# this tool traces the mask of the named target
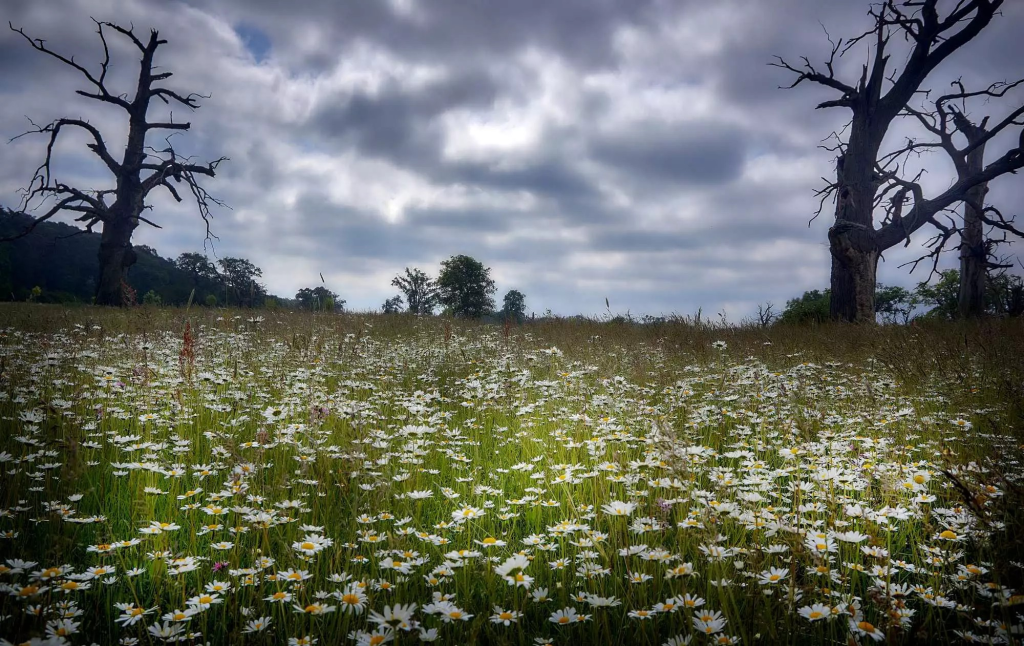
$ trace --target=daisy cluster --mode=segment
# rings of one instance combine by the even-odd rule
[[[196,327],[197,352],[183,352],[180,332],[113,333],[81,323],[51,334],[1,330],[0,360],[0,644],[276,643],[296,646],[320,643],[667,644],[941,642],[1019,643],[1024,637],[1021,555],[1007,551],[1020,524],[1021,448],[1000,407],[957,411],[942,393],[943,382],[910,395],[877,366],[731,357],[726,342],[715,343],[708,361],[694,361],[657,343],[624,347],[593,337],[571,354],[532,334],[420,322],[406,330],[377,332],[367,319],[344,318],[346,328],[290,326],[284,314],[276,327],[260,319],[216,319]]]

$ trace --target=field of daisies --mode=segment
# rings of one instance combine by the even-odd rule
[[[0,636],[3,644],[483,644],[724,644],[1023,643],[1024,639],[1022,406],[1023,385],[1011,350],[991,349],[1001,339],[1024,339],[1022,331],[848,331],[860,341],[842,345],[842,331],[711,329],[687,325],[641,326],[570,322],[504,327],[401,317],[191,311],[63,309],[5,305],[0,316],[0,403]]]

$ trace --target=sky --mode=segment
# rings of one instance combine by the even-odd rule
[[[91,18],[132,26],[143,39],[155,28],[167,42],[157,52],[157,66],[175,75],[162,84],[178,92],[208,94],[197,111],[153,102],[149,115],[190,122],[193,128],[170,139],[176,150],[199,161],[228,157],[205,187],[231,208],[214,208],[211,246],[195,204],[154,192],[149,217],[163,228],[140,227],[134,239],[168,257],[205,248],[212,259],[241,255],[260,267],[269,292],[288,297],[323,280],[355,310],[373,310],[397,292],[390,280],[409,266],[436,276],[441,261],[455,254],[470,254],[492,269],[498,303],[510,288],[525,293],[527,311],[563,314],[706,314],[738,322],[769,301],[781,310],[788,298],[828,286],[830,208],[809,224],[818,203],[813,193],[834,173],[834,155],[819,144],[848,121],[848,110],[814,110],[834,92],[807,84],[785,91],[793,76],[768,64],[776,54],[798,65],[802,55],[819,64],[829,54],[829,38],[850,37],[871,28],[867,0],[519,0],[308,0],[4,0],[3,18],[98,73],[103,50]],[[0,204],[15,207],[47,144],[40,134],[7,141],[31,127],[63,116],[85,118],[102,130],[111,149],[123,147],[128,129],[120,109],[75,95],[89,86],[79,73],[32,49],[18,34],[0,30],[0,139]],[[991,26],[938,69],[925,85],[940,94],[959,76],[972,88],[1024,76],[1024,2],[1009,0]],[[70,132],[54,149],[56,178],[80,187],[107,188],[111,179],[79,133]],[[879,281],[912,287],[929,273],[898,266],[919,256],[931,232],[924,229],[882,256]],[[111,33],[109,85],[130,94],[140,58],[127,39]],[[1024,208],[1023,176],[1007,176],[991,184],[988,201],[1010,215]],[[928,169],[922,183],[931,194],[951,185],[954,175],[940,153],[911,162]],[[968,105],[968,116],[1000,118],[1024,101],[1024,91],[1005,101]],[[855,48],[836,66],[837,76],[855,83],[869,51]],[[914,123],[897,123],[886,145],[923,133]],[[990,159],[1014,146],[1015,132],[989,143]],[[1002,250],[1019,263],[1024,244]],[[952,251],[939,267],[957,265]],[[147,143],[163,148],[162,134]]]

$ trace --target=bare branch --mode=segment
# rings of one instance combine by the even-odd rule
[[[931,71],[945,59],[980,33],[989,23],[1004,0],[973,0],[963,3],[944,20],[939,23],[935,0],[924,0],[920,3],[922,29],[905,67],[889,92],[880,99],[880,109],[883,114],[896,115],[910,100],[915,92]],[[969,17],[966,26],[952,34],[947,33]],[[893,0],[887,0],[885,6],[890,12],[896,8]]]
[[[130,28],[126,29],[120,26],[110,22],[102,22],[101,25],[109,27],[129,38],[136,46],[140,51],[145,52],[147,47],[136,37],[133,31],[134,26],[130,24]],[[154,30],[153,35],[155,36],[156,32]]]
[[[853,100],[857,93],[854,88],[837,79],[832,74],[831,58],[828,64],[830,70],[829,75],[822,74],[815,69],[806,57],[802,57],[805,64],[803,70],[793,67],[781,57],[776,56],[777,61],[768,64],[791,72],[797,75],[796,79],[790,86],[779,86],[785,89],[790,89],[798,85],[805,80],[837,90],[843,94],[843,99],[836,100],[844,105]],[[833,56],[835,51],[834,47]]]
[[[147,123],[146,126],[147,130],[158,129],[180,130],[184,131],[190,129],[190,122],[181,123],[165,122],[159,123]]]
[[[892,224],[887,225],[878,230],[876,240],[881,248],[886,249],[903,240],[905,236],[932,221],[933,216],[941,210],[955,203],[964,201],[969,189],[979,184],[985,183],[1007,173],[1013,173],[1024,167],[1024,154],[1020,154],[1019,149],[1013,149],[988,165],[981,172],[960,179],[952,186],[938,196],[929,200],[919,199],[916,193],[914,206],[904,219],[903,228],[897,228]]]
[[[960,233],[960,229],[952,218],[949,218],[949,226],[945,225],[934,219],[931,223],[940,231],[926,242],[924,246],[931,250],[916,259],[901,264],[897,267],[911,266],[910,273],[914,272],[920,263],[928,259],[932,259],[932,265],[926,280],[930,279],[932,275],[938,274],[938,264],[941,254],[946,250],[946,246],[953,237]],[[961,248],[962,243],[951,249],[956,250]]]
[[[115,174],[120,172],[121,166],[110,154],[99,130],[87,122],[79,119],[60,118],[41,128],[29,120],[36,128],[14,137],[9,141],[13,141],[29,134],[50,134],[50,141],[48,145],[48,156],[61,130],[64,126],[83,128],[92,135],[94,141],[87,145],[102,160],[109,170]]]
[[[51,219],[55,215],[63,210],[70,210],[78,198],[71,196],[63,199],[50,208],[45,214],[35,217],[31,223],[24,229],[18,233],[10,236],[0,237],[0,242],[6,242],[16,240],[28,235],[40,224]]]
[[[91,72],[81,65],[75,62],[73,56],[69,58],[57,53],[46,47],[44,39],[33,39],[26,34],[23,28],[15,28],[9,20],[9,28],[23,37],[33,48],[50,56],[79,71],[97,89],[96,93],[77,92],[82,95],[119,106],[126,110],[130,110],[130,104],[125,100],[110,94],[101,79],[97,79]],[[101,77],[105,76],[108,60],[104,61]],[[104,38],[104,49],[106,45]]]
[[[169,99],[174,100],[194,110],[201,106],[196,102],[196,99],[209,99],[211,95],[204,95],[196,93],[191,93],[184,97],[166,88],[156,88],[151,91],[151,95],[160,98],[165,104],[169,104]]]
[[[1015,218],[1011,216],[1008,220],[997,208],[990,206],[982,208],[975,202],[970,202],[980,215],[982,222],[1000,230],[1011,233],[1021,238],[1024,238],[1024,231],[1020,230],[1013,226]],[[991,215],[995,217],[988,217]]]

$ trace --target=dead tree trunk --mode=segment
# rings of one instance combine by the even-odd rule
[[[829,231],[830,252],[832,256],[830,314],[833,319],[855,322],[875,321],[874,296],[879,251],[872,223],[874,199],[877,186],[871,174],[862,172],[872,166],[862,163],[864,158],[874,159],[870,142],[864,137],[852,138],[845,153],[837,162],[836,221]]]
[[[202,166],[178,157],[169,142],[166,148],[158,151],[147,147],[147,135],[154,130],[188,131],[190,123],[152,122],[146,119],[151,100],[158,99],[166,104],[173,102],[193,110],[198,107],[198,94],[182,95],[155,84],[172,76],[171,72],[154,72],[154,57],[159,46],[168,42],[159,38],[157,30],[152,30],[147,43],[140,40],[133,31],[108,22],[95,22],[105,55],[99,73],[95,75],[70,57],[63,56],[46,47],[43,40],[30,38],[22,29],[10,28],[21,35],[33,48],[50,56],[81,73],[92,86],[90,91],[78,90],[79,95],[116,106],[128,115],[128,136],[121,162],[111,155],[99,130],[84,120],[62,118],[23,134],[47,134],[49,138],[45,159],[36,170],[30,182],[22,209],[38,198],[54,197],[58,202],[44,214],[35,218],[31,225],[18,235],[26,235],[37,225],[62,211],[78,213],[77,221],[85,223],[86,230],[91,232],[96,225],[101,225],[98,276],[95,303],[101,305],[122,305],[122,285],[126,282],[127,272],[137,259],[130,239],[141,222],[160,228],[144,216],[148,194],[159,186],[165,188],[176,201],[182,201],[175,184],[185,183],[195,199],[209,235],[210,203],[222,205],[197,182],[197,175],[212,177],[223,157]],[[88,146],[114,177],[114,189],[84,190],[63,184],[51,177],[51,156],[60,133],[63,128],[77,128],[85,131],[93,140]],[[105,84],[110,58],[104,28],[110,29],[130,40],[141,53],[138,78],[134,96],[130,101],[123,95],[111,94]]]
[[[983,223],[983,206],[988,187],[987,182],[973,186],[967,193],[968,200],[964,204],[964,220],[961,232],[960,261],[960,281],[958,297],[958,310],[961,318],[979,318],[985,313],[985,295],[987,267],[987,249],[984,238]],[[966,156],[968,174],[974,174],[982,172],[985,146],[983,142]],[[968,142],[973,144],[977,137],[968,135]],[[972,129],[971,133],[977,133],[978,129]]]
[[[95,298],[96,304],[109,305],[123,305],[123,295],[122,284],[126,282],[127,271],[136,262],[136,254],[130,241],[135,228],[130,218],[122,218],[110,223],[104,223],[99,251],[99,273]]]

